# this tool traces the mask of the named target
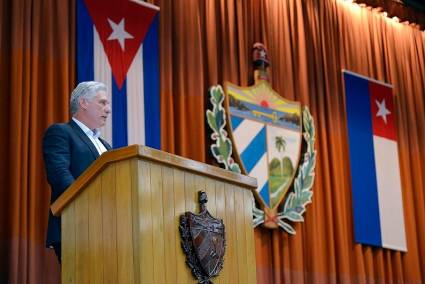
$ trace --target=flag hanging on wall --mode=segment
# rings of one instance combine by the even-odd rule
[[[407,251],[404,220],[402,194],[395,122],[395,111],[393,97],[392,86],[348,71],[343,72],[345,88],[346,107],[348,130],[353,209],[355,241],[359,243],[403,251]]]
[[[159,88],[159,50],[158,46],[159,8],[155,6],[139,0],[113,0],[107,1],[85,0],[77,0],[77,78],[78,82],[94,80],[105,83],[109,88],[112,99],[112,116],[101,130],[103,136],[116,148],[133,144],[141,144],[160,149],[160,111]]]

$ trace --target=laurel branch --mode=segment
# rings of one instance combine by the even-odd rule
[[[211,87],[209,90],[210,100],[213,106],[213,110],[207,110],[206,114],[208,123],[213,132],[211,135],[211,139],[215,141],[210,147],[212,153],[218,162],[224,165],[225,169],[232,171],[232,172],[241,173],[240,166],[236,163],[232,157],[232,141],[228,138],[226,130],[224,128],[226,125],[225,109],[223,108],[224,94],[222,87],[219,85]]]

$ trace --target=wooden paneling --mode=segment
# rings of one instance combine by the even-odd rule
[[[239,283],[248,283],[248,280],[246,272],[247,262],[247,258],[246,229],[244,219],[244,193],[243,189],[234,186],[234,192],[235,216],[236,246],[235,248],[237,256],[238,264],[237,264],[239,279]]]
[[[185,207],[185,211],[195,212],[196,211],[198,207],[196,202],[194,202],[197,198],[197,194],[195,190],[195,177],[193,174],[186,172],[184,175],[184,189]]]
[[[137,156],[144,159],[157,162],[161,164],[170,166],[182,169],[186,172],[190,172],[197,175],[206,176],[210,177],[217,178],[228,183],[236,184],[237,185],[241,185],[247,188],[254,189],[258,186],[255,178],[250,177],[242,175],[226,170],[203,163],[202,163],[158,150],[143,146],[137,146]],[[134,146],[130,146],[129,148]]]
[[[140,234],[140,218],[143,218],[140,214],[139,207],[139,193],[140,195],[139,186],[139,180],[141,180],[141,176],[139,176],[139,162],[136,158],[129,161],[130,165],[131,181],[132,186],[131,191],[132,197],[131,201],[132,215],[132,231],[133,253],[134,277],[135,283],[142,283],[141,278],[140,272],[141,255],[143,252],[141,251]]]
[[[178,236],[178,229],[176,232],[175,215],[174,190],[173,173],[173,169],[169,167],[162,167],[162,197],[163,201],[164,233],[164,246],[165,254],[164,258],[165,276],[165,283],[173,283],[177,279],[176,250],[181,248],[180,246],[176,246],[176,241],[175,241]]]
[[[139,168],[139,222],[140,226],[139,231],[140,232],[139,237],[140,249],[139,253],[140,257],[140,267],[141,283],[154,283],[153,254],[154,254],[153,241],[153,221],[152,208],[151,185],[151,172],[150,163],[143,161],[139,161]]]
[[[88,283],[90,274],[90,268],[87,262],[89,255],[89,233],[88,212],[89,205],[88,200],[89,190],[82,193],[75,202],[75,209],[76,231],[76,248],[75,252],[76,256],[75,263],[76,279],[76,283]]]
[[[216,216],[216,211],[217,213],[216,206],[216,191],[215,186],[216,188],[216,182],[214,179],[208,178],[207,178],[205,182],[205,192],[206,192],[208,197],[207,208],[210,213],[214,216]]]
[[[163,212],[162,187],[162,170],[161,166],[155,163],[150,163],[151,171],[151,193],[152,215],[152,219],[153,245],[154,251],[152,257],[154,265],[154,283],[165,283],[165,269],[164,262],[165,258],[164,245],[164,216]]]
[[[75,275],[76,271],[76,266],[75,268],[76,261],[75,248],[76,236],[75,207],[75,203],[71,203],[64,211],[61,219],[62,225],[62,276],[62,283],[76,283]]]
[[[104,283],[103,278],[103,263],[102,259],[104,259],[103,248],[103,236],[102,219],[103,215],[102,208],[102,192],[101,179],[95,179],[91,185],[87,188],[86,192],[88,192],[88,213],[89,247],[89,268],[90,276],[89,274],[90,283]]]
[[[226,274],[226,279],[228,283],[238,283],[239,276],[237,272],[238,272],[237,245],[236,232],[235,213],[235,206],[233,186],[225,183],[225,219],[225,223],[227,235],[227,246],[226,250],[227,258],[228,262],[225,264],[227,269]]]
[[[185,261],[185,257],[183,252],[181,248],[181,244],[179,232],[179,216],[186,211],[185,206],[186,202],[185,193],[185,173],[178,169],[173,169],[174,191],[175,208],[174,209],[174,227],[176,234],[175,240],[176,254],[176,270],[177,274],[176,283],[180,284],[184,284],[188,283],[191,278],[191,275],[187,268]]]
[[[253,224],[252,213],[253,207],[252,209],[253,203],[253,195],[251,191],[244,190],[244,215],[243,213],[245,227],[246,241],[247,241],[246,246],[247,255],[246,272],[248,279],[252,283],[256,283],[256,269],[255,248],[251,246],[253,246],[254,242],[254,233],[252,228]]]
[[[225,227],[225,231],[227,240],[226,245],[226,249],[224,259],[224,266],[220,274],[216,279],[217,283],[228,283],[228,276],[231,272],[228,266],[229,261],[228,246],[228,234],[229,234],[227,221],[226,220],[226,213],[225,206],[226,208],[225,199],[225,183],[221,182],[222,181],[217,181],[215,186],[216,198],[215,197],[216,203],[216,215],[213,216],[223,220]]]
[[[185,261],[185,256],[181,247],[179,229],[179,217],[187,211],[199,214],[198,191],[202,190],[207,192],[208,198],[207,208],[214,217],[223,219],[226,229],[227,242],[224,267],[219,277],[213,279],[214,283],[256,283],[254,241],[253,237],[251,192],[244,186],[229,182],[223,179],[185,170],[170,163],[161,163],[154,159],[145,159],[137,156],[130,159],[120,159],[104,168],[101,173],[96,175],[63,211],[63,283],[197,283]]]
[[[198,212],[199,208],[196,201],[198,196],[197,192],[195,188],[195,175],[189,172],[184,172],[184,191],[185,209],[179,215],[183,214],[187,211],[194,212]],[[179,283],[195,283],[193,280],[193,277],[190,270],[185,263],[184,268],[181,268],[184,275],[183,275],[181,282],[179,278]],[[180,245],[181,259],[187,260]],[[180,242],[180,235],[177,236]],[[183,278],[185,281],[183,282]]]
[[[199,208],[200,210],[198,203],[199,205],[198,200],[199,195],[198,192],[201,191],[205,191],[206,189],[206,178],[203,176],[198,175],[194,175],[194,192],[195,190],[194,198],[192,201],[193,203],[198,205],[196,211],[192,211],[195,213],[199,213]]]
[[[68,204],[74,200],[78,195],[108,164],[112,164],[124,160],[130,160],[133,158],[152,162],[156,162],[162,165],[166,165],[199,175],[206,176],[219,179],[226,182],[242,186],[248,189],[255,189],[257,185],[256,179],[235,173],[195,161],[164,152],[144,146],[138,145],[134,145],[103,153],[62,195],[52,204],[51,209],[54,215],[59,215],[63,209]]]
[[[103,239],[103,256],[104,254],[103,263],[104,283],[109,283],[113,284],[118,283],[117,248],[117,226],[116,222],[117,218],[115,178],[115,163],[106,168],[101,175],[102,193],[102,211],[103,219],[102,217]]]
[[[132,216],[131,199],[132,201],[131,178],[130,163],[127,161],[122,161],[117,163],[116,164],[115,176],[116,188],[116,209],[117,245],[118,283],[126,283],[130,284],[134,282],[133,247]]]

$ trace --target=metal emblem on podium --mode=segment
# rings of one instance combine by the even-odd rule
[[[191,212],[186,212],[180,216],[180,231],[182,248],[186,256],[186,263],[191,269],[193,275],[198,279],[199,283],[206,284],[211,283],[210,279],[218,275],[223,266],[226,242],[225,239],[225,227],[223,221],[212,216],[206,208],[207,199],[207,195],[204,191],[199,191],[200,214],[196,214]]]

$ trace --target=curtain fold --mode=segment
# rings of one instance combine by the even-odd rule
[[[68,111],[69,94],[74,84],[75,62],[74,38],[75,30],[74,1],[50,1],[17,0],[19,1],[1,1],[1,69],[2,117],[1,121],[2,141],[2,180],[2,207],[4,211],[5,225],[2,229],[2,243],[7,253],[0,255],[5,266],[0,282],[13,283],[58,283],[60,274],[59,266],[53,251],[45,248],[45,239],[48,211],[50,203],[50,191],[45,177],[41,146],[41,141],[44,131],[51,123],[65,121],[69,118]]]
[[[10,51],[7,41],[10,37],[10,30],[7,25],[10,21],[10,17],[9,13],[10,9],[10,3],[6,1],[2,1],[0,4],[0,91],[0,122],[0,133],[1,137],[7,137],[10,130],[10,127],[8,123],[9,111],[8,107],[10,99],[9,92],[9,85],[4,83],[10,80],[9,72],[10,60],[8,55]],[[8,269],[8,259],[9,255],[8,244],[8,229],[11,221],[8,213],[9,209],[10,191],[7,190],[9,172],[8,161],[4,158],[4,162],[0,163],[0,184],[4,186],[0,190],[2,198],[0,198],[0,281],[3,281],[7,279],[9,274]],[[8,154],[8,150],[9,144],[7,139],[3,140],[2,147],[0,147],[0,157],[6,157]]]
[[[245,86],[252,84],[251,48],[254,42],[263,42],[268,48],[271,61],[271,84],[276,91],[287,99],[300,101],[309,107],[316,124],[316,148],[318,153],[313,203],[308,205],[304,223],[295,224],[296,236],[291,236],[279,230],[255,229],[258,283],[352,283],[399,282],[420,283],[425,281],[425,245],[421,238],[425,233],[425,73],[425,34],[408,26],[391,21],[366,8],[338,0],[279,1],[271,0],[151,0],[160,7],[161,121],[163,150],[204,162],[215,163],[209,152],[210,140],[205,120],[205,112],[208,105],[207,91],[210,86],[228,81]],[[41,152],[41,136],[50,123],[68,120],[68,97],[75,84],[75,1],[31,0],[0,1],[0,132],[3,138],[0,154],[4,162],[0,164],[0,237],[0,282],[15,283],[58,283],[59,267],[52,251],[43,248],[50,194],[44,171]],[[341,69],[346,69],[393,84],[397,116],[398,140],[408,252],[402,253],[354,244],[346,118]]]

